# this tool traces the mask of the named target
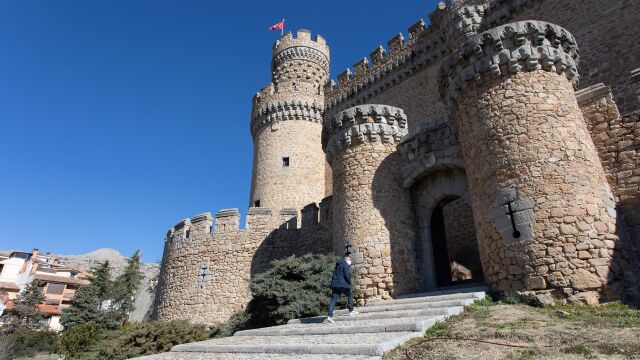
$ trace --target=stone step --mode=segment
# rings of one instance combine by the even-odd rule
[[[396,319],[406,317],[420,317],[440,315],[454,315],[462,312],[464,308],[461,306],[456,307],[432,308],[413,310],[407,310],[389,311],[368,313],[364,313],[352,316],[347,315],[345,316],[334,316],[334,321],[356,321],[366,319]],[[313,317],[289,320],[288,324],[302,323],[311,324],[323,323],[326,319],[326,316],[316,316],[318,317]]]
[[[175,346],[171,351],[178,352],[223,353],[306,354],[366,355],[375,356],[381,356],[386,351],[390,350],[412,338],[422,336],[424,332],[393,332],[389,333],[358,333],[347,336],[343,334],[283,336],[234,336],[179,345]]]
[[[417,302],[404,303],[384,302],[355,309],[361,313],[366,313],[390,311],[401,310],[423,309],[432,308],[452,307],[467,306],[478,299],[470,298],[466,299],[460,299],[439,301]],[[336,315],[347,315],[349,310],[337,310],[333,312]]]
[[[478,300],[483,298],[487,295],[485,291],[474,291],[472,292],[468,292],[451,294],[433,295],[424,295],[432,293],[422,293],[390,300],[385,300],[373,299],[367,302],[366,307],[393,304],[423,303],[443,301],[465,299],[469,299]]]
[[[297,335],[314,335],[337,334],[372,333],[395,332],[423,332],[439,320],[443,320],[446,316],[434,316],[408,319],[389,319],[361,320],[357,322],[339,322],[331,324],[327,323],[319,324],[291,324],[266,328],[238,331],[233,336],[274,336]]]

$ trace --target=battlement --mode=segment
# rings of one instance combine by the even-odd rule
[[[282,101],[273,101],[254,104],[254,109],[252,113],[250,128],[252,136],[255,136],[258,130],[262,127],[279,121],[294,120],[305,120],[317,123],[322,123],[323,119],[323,106],[314,100],[310,102],[306,100],[286,100]]]
[[[273,45],[273,56],[274,58],[285,49],[293,47],[307,47],[315,49],[321,52],[328,60],[330,56],[329,48],[325,39],[320,35],[318,33],[312,41],[311,36],[311,31],[304,29],[298,29],[295,38],[291,32],[288,32],[281,36]]]
[[[283,230],[311,230],[321,227],[330,228],[331,220],[331,197],[326,197],[319,204],[311,203],[303,207],[300,212],[293,208],[284,208],[277,211],[273,209],[261,207],[250,207],[246,214],[246,224],[244,228],[240,228],[240,220],[241,216],[237,208],[221,209],[215,214],[215,225],[210,212],[203,213],[190,218],[185,218],[169,229],[164,241],[181,241],[192,239],[194,235],[212,237],[209,239],[216,242],[216,236],[225,236],[230,233],[265,231],[278,229]],[[297,227],[297,217],[299,213],[302,219],[301,228]],[[273,224],[281,224],[276,226]]]
[[[331,80],[325,84],[324,88],[326,107],[327,112],[339,107],[353,106],[365,102],[370,97],[376,95],[407,77],[446,54],[446,50],[440,33],[432,27],[426,25],[422,18],[407,28],[408,39],[401,32],[388,40],[386,49],[380,45],[370,53],[368,58],[364,57],[353,65],[353,73],[349,67],[337,76],[337,83]],[[444,12],[444,6],[440,5],[434,13]]]
[[[387,143],[392,142],[400,142],[403,136],[407,135],[407,117],[402,109],[390,106],[377,104],[366,104],[349,108],[331,117],[327,117],[323,127],[322,142],[323,149],[329,158],[337,151],[352,145],[362,143],[366,141]]]

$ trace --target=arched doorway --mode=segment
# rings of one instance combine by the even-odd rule
[[[446,286],[468,282],[482,281],[483,276],[471,207],[466,199],[454,196],[448,196],[437,203],[432,212],[430,221],[431,241],[433,248],[433,257],[436,282],[438,287]]]
[[[465,174],[461,169],[449,169],[428,175],[414,187],[414,191],[416,202],[416,210],[420,229],[418,270],[423,276],[423,289],[427,290],[445,286],[468,283],[483,282],[482,266],[480,258],[473,217],[472,209],[469,198]]]

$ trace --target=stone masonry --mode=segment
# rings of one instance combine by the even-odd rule
[[[253,174],[246,224],[242,229],[238,209],[219,210],[214,219],[208,212],[179,222],[167,232],[154,312],[158,319],[183,319],[217,325],[245,307],[251,296],[247,283],[274,259],[309,253],[341,255],[352,251],[362,293],[359,304],[442,287],[470,277],[486,283],[493,291],[527,294],[543,293],[578,303],[586,299],[614,299],[640,303],[640,41],[640,1],[458,0],[439,4],[429,16],[429,23],[419,20],[359,61],[330,80],[330,57],[327,41],[304,30],[283,35],[273,46],[271,73],[272,81],[254,96],[249,126],[254,142]]]

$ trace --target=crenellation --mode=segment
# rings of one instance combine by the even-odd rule
[[[374,66],[379,64],[383,62],[385,60],[386,56],[386,52],[384,48],[382,46],[378,46],[375,50],[370,53],[370,57]]]
[[[221,233],[238,231],[240,223],[240,215],[237,208],[233,208],[231,209],[223,209],[219,211],[216,215],[214,230],[215,234]]]
[[[425,23],[423,19],[419,19],[416,23],[412,24],[408,29],[409,39],[411,40],[416,38],[420,36],[427,28]]]
[[[388,39],[387,46],[389,51],[389,55],[392,56],[401,52],[402,49],[405,44],[405,39],[401,32],[399,33],[393,37],[389,40]]]

